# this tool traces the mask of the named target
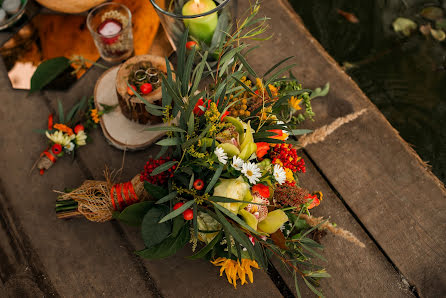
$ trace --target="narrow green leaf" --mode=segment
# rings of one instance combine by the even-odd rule
[[[154,143],[161,146],[173,146],[180,145],[181,143],[180,139],[176,138],[166,138]]]
[[[237,200],[235,199],[225,197],[217,196],[211,196],[207,199],[210,201],[214,202],[231,203],[248,203],[256,205],[265,206],[269,206],[261,203],[257,203],[250,201]]]
[[[214,203],[213,202],[214,207],[215,207],[227,216],[236,222],[241,226],[251,232],[258,235],[259,233],[253,229],[243,220],[238,217],[238,216],[222,206],[218,204]]]
[[[278,67],[285,62],[294,57],[295,56],[291,56],[289,57],[288,57],[282,60],[273,66],[267,71],[265,73],[263,76],[264,78],[268,75]]]
[[[170,131],[177,132],[186,133],[186,131],[176,126],[171,126],[171,125],[169,126],[161,126],[145,128],[144,130],[149,131]]]
[[[206,61],[208,56],[208,52],[206,51],[203,56],[202,60],[196,69],[197,71],[195,75],[194,82],[190,92],[190,94],[194,94],[196,90],[197,90],[202,78],[204,68],[206,64]]]
[[[296,135],[294,136],[301,135],[313,132],[312,130],[306,129],[295,129],[291,131],[291,135]]]
[[[195,201],[194,200],[190,200],[177,209],[168,214],[162,218],[159,222],[160,223],[162,223],[177,216],[181,214],[187,209],[195,203]]]
[[[237,58],[239,59],[246,69],[250,75],[254,77],[255,78],[259,77],[243,56],[242,54],[238,53],[236,53]]]
[[[207,186],[205,192],[205,193],[209,193],[213,188],[221,174],[223,170],[224,166],[223,164],[220,164],[211,180]]]
[[[156,168],[152,171],[151,176],[154,176],[159,174],[169,169],[174,165],[178,163],[178,161],[169,161],[162,164]]]
[[[157,204],[161,204],[169,201],[173,199],[177,196],[178,193],[175,191],[173,192],[172,192],[160,199],[155,203]]]
[[[273,80],[277,78],[284,73],[296,66],[296,64],[291,64],[279,70],[270,77],[266,83],[266,85],[270,84]]]
[[[64,123],[65,122],[64,115],[64,111],[62,102],[59,99],[58,101],[58,115],[59,121],[60,123]]]
[[[187,257],[189,259],[197,259],[205,257],[220,240],[222,237],[222,232],[220,231],[213,239],[210,243],[209,243],[197,253],[191,256]]]
[[[68,124],[70,122],[77,111],[79,107],[80,103],[80,102],[76,104],[71,108],[71,109],[67,115],[67,119],[66,120]]]
[[[319,297],[322,298],[324,298],[324,295],[319,291],[318,291],[304,276],[303,279],[308,287],[309,287],[311,291]]]
[[[193,47],[191,51],[189,52],[183,73],[182,78],[182,94],[183,96],[187,95],[188,91],[190,78],[191,78],[193,63],[195,57],[196,49],[198,47]]]

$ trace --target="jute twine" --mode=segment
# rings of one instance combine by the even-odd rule
[[[90,221],[99,222],[103,222],[111,220],[114,211],[119,211],[123,209],[127,206],[140,201],[147,199],[148,195],[145,191],[143,182],[140,181],[140,174],[136,175],[130,182],[118,184],[113,184],[110,179],[110,176],[106,174],[106,181],[101,181],[87,180],[78,188],[68,193],[63,193],[60,198],[62,200],[75,200],[78,204],[78,212]],[[121,200],[117,199],[119,195]],[[119,194],[117,193],[119,189]]]
[[[327,137],[337,129],[343,125],[354,120],[363,114],[367,111],[367,109],[363,109],[359,111],[348,115],[344,117],[340,117],[331,123],[323,126],[315,130],[310,134],[304,135],[299,138],[299,143],[300,147],[304,148],[308,145],[313,144],[324,141]]]

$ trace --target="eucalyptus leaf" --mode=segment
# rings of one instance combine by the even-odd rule
[[[190,200],[177,209],[171,212],[162,218],[159,222],[162,223],[167,221],[181,214],[193,204],[196,202],[194,200]]]
[[[150,183],[146,181],[144,183],[144,187],[148,194],[154,198],[158,200],[166,196],[168,193],[167,189]]]
[[[169,169],[173,166],[179,162],[177,161],[169,161],[162,164],[153,170],[151,174],[149,175],[153,176],[157,175]]]
[[[127,207],[119,213],[119,215],[115,218],[118,220],[129,225],[135,226],[139,226],[142,222],[145,215],[153,205],[153,202],[146,201],[133,204]]]

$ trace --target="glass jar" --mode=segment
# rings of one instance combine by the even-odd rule
[[[237,0],[188,0],[150,0],[156,11],[163,27],[173,48],[177,50],[181,37],[188,25],[189,29],[189,40],[199,43],[201,48],[208,49],[211,53],[226,36],[225,32],[229,29],[236,16],[237,8]],[[194,9],[196,5],[197,9],[201,5],[205,5],[211,8],[210,10],[202,13],[194,14]],[[193,9],[188,9],[188,15],[183,15],[183,6],[188,6]]]
[[[90,31],[101,57],[108,62],[119,62],[126,59],[132,55],[133,51],[132,17],[130,10],[124,5],[117,3],[106,3],[96,7],[88,14],[87,21],[87,26]]]

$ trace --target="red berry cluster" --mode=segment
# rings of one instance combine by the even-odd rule
[[[150,175],[153,171],[154,169],[168,161],[172,160],[169,158],[153,159],[151,158],[145,165],[140,177],[141,182],[147,181],[148,182],[155,185],[162,185],[166,183],[167,183],[168,179],[172,177],[173,177],[175,169],[176,169],[177,165],[172,166],[171,168],[157,175],[152,176]]]
[[[300,172],[305,173],[306,169],[305,168],[305,164],[304,160],[297,155],[297,150],[293,148],[291,144],[271,144],[272,151],[270,155],[272,159],[272,163],[275,164],[276,160],[280,160],[283,165],[283,167],[288,168],[293,172]]]

